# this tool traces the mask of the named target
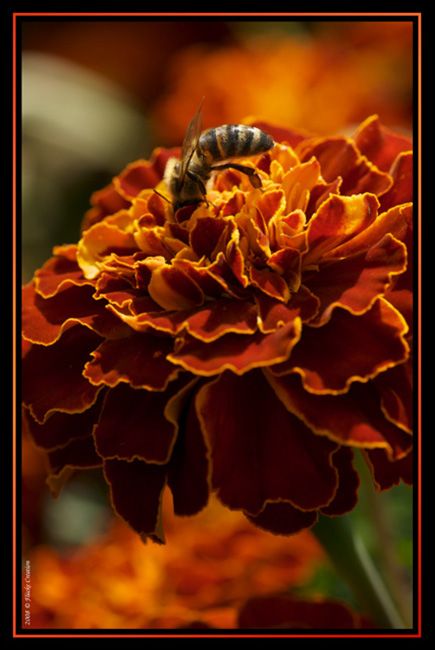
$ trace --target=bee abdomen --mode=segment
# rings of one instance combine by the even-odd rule
[[[249,156],[269,150],[273,146],[274,142],[270,136],[258,128],[245,125],[221,125],[223,126],[208,130],[202,133],[199,140],[199,145],[203,152],[214,161],[223,160],[227,158],[243,156]]]

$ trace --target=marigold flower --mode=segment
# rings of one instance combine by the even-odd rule
[[[177,152],[157,148],[150,161],[135,161],[92,198],[93,206],[85,217],[80,243],[60,246],[23,290],[23,398],[28,426],[37,444],[47,450],[51,471],[49,483],[56,492],[73,470],[102,467],[115,510],[141,535],[162,542],[161,497],[166,484],[171,489],[176,515],[193,515],[205,507],[212,491],[227,508],[241,511],[256,526],[278,534],[290,534],[313,525],[320,514],[334,517],[350,511],[356,503],[359,478],[352,464],[353,448],[364,450],[378,488],[386,489],[401,480],[411,481],[411,289],[412,213],[411,142],[383,127],[375,116],[361,124],[354,137],[315,137],[260,124],[277,142],[270,151],[244,162],[255,165],[263,186],[255,190],[240,172],[227,169],[210,180],[206,205],[184,207],[177,211],[153,190],[166,191],[162,178],[167,160]]]
[[[143,544],[137,535],[121,521],[113,521],[106,534],[95,541],[66,555],[44,546],[37,546],[29,556],[32,567],[32,628],[114,628],[127,629],[184,627],[199,619],[207,627],[236,628],[238,607],[251,595],[264,596],[289,587],[304,584],[324,560],[322,549],[313,536],[305,531],[289,539],[267,534],[212,499],[210,506],[194,519],[174,517],[170,510],[171,503],[166,492],[164,500],[166,528],[171,542],[167,547]],[[80,603],[79,607],[71,607],[71,602]]]

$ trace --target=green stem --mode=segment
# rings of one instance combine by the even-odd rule
[[[364,612],[371,617],[374,622],[382,628],[393,629],[404,629],[405,625],[400,616],[393,601],[367,551],[359,535],[353,530],[350,519],[342,516],[337,518],[321,517],[317,525],[313,528],[313,532],[328,554],[334,566],[351,588]]]

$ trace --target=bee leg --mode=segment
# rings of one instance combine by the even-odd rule
[[[212,166],[211,169],[214,170],[235,169],[247,175],[249,178],[251,185],[255,188],[260,188],[262,185],[261,179],[260,177],[253,168],[235,163],[226,163],[221,165]]]
[[[207,192],[204,183],[200,177],[192,172],[188,171],[187,170],[186,174],[189,178],[195,182],[198,186],[202,195],[203,195],[206,201],[205,197]]]

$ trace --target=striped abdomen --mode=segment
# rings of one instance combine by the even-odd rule
[[[224,160],[228,158],[250,156],[264,152],[270,149],[274,143],[273,138],[258,128],[240,124],[236,125],[224,125],[204,131],[199,138],[199,146],[207,162],[211,164],[216,161]]]

